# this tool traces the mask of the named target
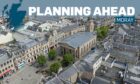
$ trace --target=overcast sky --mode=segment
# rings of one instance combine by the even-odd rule
[[[31,6],[38,6],[42,8],[43,9],[47,6],[91,6],[89,7],[93,8],[97,6],[101,6],[99,7],[106,6],[119,6],[117,7],[122,6],[126,6],[124,7],[128,6],[132,6],[135,7],[136,11],[136,14],[140,14],[140,0],[23,0],[22,7],[21,5],[20,10],[24,10],[28,11],[28,7]],[[4,5],[8,4],[9,5],[8,8],[10,8],[10,7],[13,3],[17,3],[20,1],[18,0],[0,0],[1,1],[0,4],[0,15],[2,10],[3,10]]]

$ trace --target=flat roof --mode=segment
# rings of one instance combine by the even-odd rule
[[[84,59],[84,61],[88,63],[93,65],[101,56],[102,55],[102,51],[101,50],[97,50],[94,52],[92,52],[87,55]]]
[[[136,53],[135,52],[127,51],[123,51],[116,49],[112,49],[111,54],[112,55],[120,56],[118,55],[120,55],[126,58],[131,59],[133,58],[136,57]],[[133,60],[134,60],[135,59],[133,59]]]
[[[96,52],[88,52],[90,53],[86,55],[85,58],[82,58],[84,59],[77,62],[74,64],[77,68],[79,71],[84,72],[86,71],[89,72],[93,70],[93,64],[101,57],[102,51],[98,50],[94,51]]]
[[[77,33],[67,38],[60,42],[60,43],[64,43],[74,48],[76,48],[82,45],[96,36],[95,32],[80,32],[78,33]]]
[[[35,40],[29,39],[25,39],[24,41],[20,41],[19,44],[22,46],[26,46],[27,49],[32,47],[38,44],[39,43]]]
[[[80,24],[74,24],[72,25],[68,25],[64,27],[61,28],[63,29],[58,30],[62,32],[67,32],[73,30],[77,28],[78,28],[82,27],[78,25]]]
[[[0,49],[0,64],[5,62],[6,61],[10,58],[8,55],[7,51],[6,51],[2,49]]]
[[[17,32],[15,32],[14,31],[13,36],[16,40],[16,41],[20,41],[30,38],[28,36],[21,34]]]

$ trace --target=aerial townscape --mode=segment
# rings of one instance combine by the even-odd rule
[[[30,17],[26,16],[22,24],[17,28],[10,28],[8,18],[1,15],[0,20],[0,84],[140,84],[140,16],[136,16],[136,22],[131,24],[116,24],[114,21],[114,17],[97,17],[99,16],[93,17],[54,17]]]

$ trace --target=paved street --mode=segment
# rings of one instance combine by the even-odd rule
[[[21,71],[20,71],[16,73],[11,76],[8,77],[4,79],[4,84],[37,84],[41,77],[41,74],[37,74],[35,73],[37,69],[33,67],[29,66],[24,67]],[[9,83],[5,81],[7,81],[8,79]]]

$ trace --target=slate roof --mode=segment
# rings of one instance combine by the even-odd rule
[[[6,51],[2,49],[0,49],[0,64],[5,62],[6,61],[10,58],[8,55],[7,51]]]
[[[78,72],[78,71],[72,64],[72,66],[60,74],[58,77],[63,79],[66,80]]]
[[[59,31],[64,32],[68,32],[72,30],[80,27],[78,24],[74,24],[72,25],[68,25],[59,30]]]
[[[110,84],[110,81],[104,79],[96,76],[92,81],[92,83],[90,84]]]
[[[27,50],[28,49],[38,44],[38,42],[34,40],[30,39],[25,39],[25,40],[18,43],[22,46],[26,46]]]
[[[58,77],[54,77],[54,78],[46,82],[45,84],[63,84],[63,83]]]
[[[64,43],[74,48],[76,48],[82,45],[86,42],[90,40],[96,36],[96,34],[91,32],[81,32],[77,33],[65,39],[61,42],[59,43]]]

